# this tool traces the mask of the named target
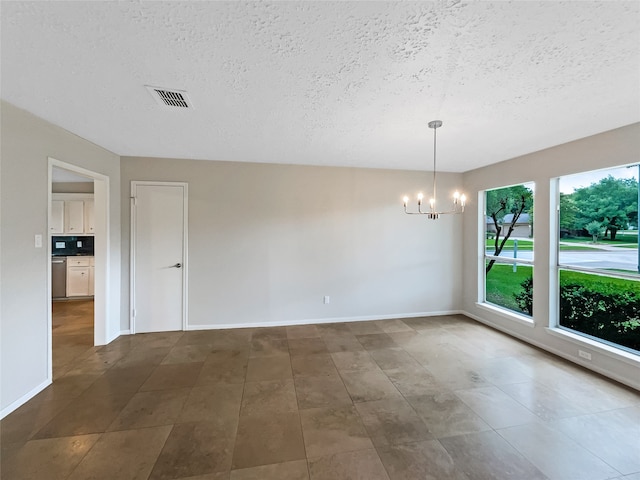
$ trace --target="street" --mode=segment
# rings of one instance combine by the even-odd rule
[[[634,249],[610,247],[608,250],[590,250],[560,251],[559,256],[560,264],[586,268],[627,270],[633,272],[637,272],[638,258],[638,251]],[[517,256],[519,259],[530,260],[533,258],[533,251],[518,251]],[[500,255],[501,258],[513,258],[513,250],[503,250]]]

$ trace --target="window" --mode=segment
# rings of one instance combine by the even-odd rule
[[[533,203],[534,183],[529,183],[485,191],[484,196],[485,215],[484,244],[484,302],[527,316],[533,316]]]
[[[640,196],[638,181],[638,164],[630,167],[623,167],[562,177],[559,180],[558,258],[557,265],[558,291],[558,326],[600,342],[636,353],[640,352],[640,249],[638,243],[638,200]]]

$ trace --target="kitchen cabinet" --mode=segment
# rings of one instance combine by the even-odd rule
[[[64,200],[53,200],[51,204],[50,231],[51,234],[59,234],[64,232]]]
[[[91,260],[95,257],[89,256],[71,256],[67,258],[67,265],[74,267],[89,267],[91,264]]]
[[[89,296],[89,274],[90,267],[67,267],[67,297],[84,296]]]
[[[67,200],[65,203],[65,233],[76,234],[80,234],[84,233],[84,200]]]
[[[95,233],[94,208],[94,199],[84,199],[84,230],[85,234],[91,234]]]
[[[86,296],[93,295],[91,273],[92,269],[91,264],[93,257],[83,256],[78,257],[67,257],[67,297]]]
[[[53,194],[51,205],[50,234],[86,235],[87,234],[93,235],[95,231],[94,201],[93,194]]]

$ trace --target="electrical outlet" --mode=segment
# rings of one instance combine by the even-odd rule
[[[578,350],[578,353],[579,357],[583,358],[590,361],[592,358],[591,354],[588,352],[582,350]]]
[[[325,304],[329,304],[330,302],[330,296],[324,296],[323,303]]]

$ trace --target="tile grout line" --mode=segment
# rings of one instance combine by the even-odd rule
[[[302,424],[300,404],[298,398],[298,392],[295,383],[295,377],[293,371],[292,359],[291,352],[291,348],[289,344],[289,339],[287,335],[287,343],[289,354],[290,362],[289,362],[291,370],[294,392],[296,396],[296,400],[298,421],[300,429],[302,440],[302,447],[303,447],[308,478],[311,479],[311,474],[309,458],[307,452],[304,431]]]

